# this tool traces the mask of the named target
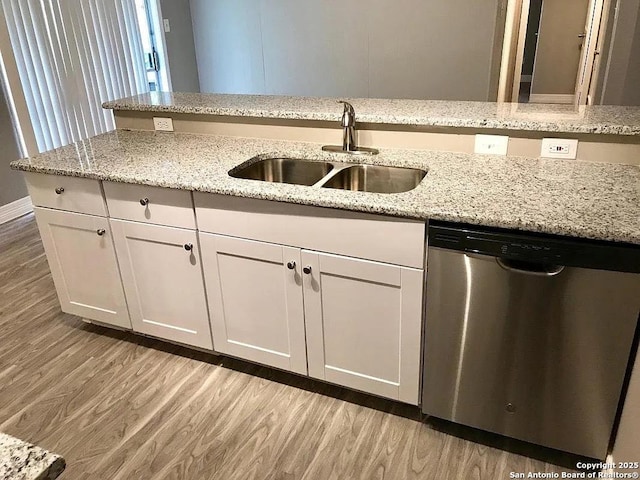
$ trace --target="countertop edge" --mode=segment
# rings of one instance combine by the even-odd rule
[[[500,121],[484,119],[477,120],[471,119],[455,119],[437,118],[421,119],[410,117],[396,116],[385,118],[367,115],[358,115],[358,123],[414,127],[455,128],[468,128],[492,130],[503,130],[579,134],[611,135],[622,136],[640,136],[640,126],[634,127],[621,125],[609,126],[594,124],[568,126],[551,122],[534,124],[525,120]],[[271,112],[255,110],[238,110],[219,108],[194,107],[190,109],[168,106],[139,106],[118,104],[114,102],[104,102],[103,108],[118,111],[133,111],[155,113],[189,114],[228,117],[240,117],[264,119],[310,121],[327,122],[339,121],[339,116],[310,112]]]
[[[568,105],[547,105],[550,111],[512,111],[519,104],[468,101],[454,102],[409,100],[363,99],[348,99],[355,104],[357,121],[364,124],[431,128],[459,128],[491,130],[523,131],[574,134],[589,134],[631,137],[640,135],[640,108],[608,106],[581,106],[575,111],[567,110]],[[259,95],[207,94],[153,92],[132,97],[103,102],[102,107],[116,111],[175,114],[186,114],[297,121],[339,122],[341,117],[341,110],[332,106],[336,98],[324,97],[303,97]]]
[[[402,210],[396,207],[386,208],[379,203],[374,204],[362,203],[356,205],[329,199],[310,199],[258,192],[249,189],[241,190],[230,188],[203,188],[197,185],[155,182],[147,179],[137,178],[126,178],[115,175],[93,174],[59,169],[43,168],[26,165],[20,159],[10,163],[11,169],[25,172],[49,174],[92,179],[96,180],[174,189],[271,201],[293,204],[335,209],[423,221],[441,221],[497,228],[516,230],[524,232],[537,233],[600,241],[607,241],[629,245],[640,246],[640,237],[631,236],[631,238],[605,234],[576,226],[569,227],[565,225],[559,226],[521,219],[509,222],[487,216],[457,215],[453,213],[435,211],[423,213],[419,213],[413,210]]]
[[[63,457],[38,446],[7,434],[0,432],[0,472],[2,478],[20,480],[52,480],[58,477],[66,468],[66,462]]]

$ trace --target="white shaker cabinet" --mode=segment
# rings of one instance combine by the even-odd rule
[[[423,271],[416,269],[303,250],[302,255],[305,314],[309,376],[416,405],[418,405],[420,357]]]
[[[212,331],[218,352],[302,374],[307,372],[300,249],[273,244],[216,235],[200,233],[205,278],[210,308]]]
[[[423,274],[421,270],[256,241],[211,234],[200,233],[213,336],[219,352],[302,374],[377,395],[417,405],[419,398],[419,383]]]
[[[192,230],[111,219],[111,223],[125,292],[130,311],[133,330],[142,333],[180,343],[212,350],[213,344],[211,336],[196,232]]]
[[[131,325],[116,259],[111,231],[108,218],[36,207],[34,211],[58,296],[63,311],[91,320],[130,330]]]

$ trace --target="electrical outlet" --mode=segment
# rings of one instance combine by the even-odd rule
[[[509,136],[491,135],[475,135],[475,147],[474,152],[480,154],[507,155]]]
[[[577,159],[578,140],[570,139],[565,139],[543,138],[541,150],[541,157],[549,158],[572,159]]]
[[[174,131],[172,118],[168,117],[153,117],[154,127],[156,131]]]

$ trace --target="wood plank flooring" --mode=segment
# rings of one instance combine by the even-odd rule
[[[448,427],[424,421],[416,408],[375,398],[259,366],[197,352],[149,339],[84,323],[78,318],[61,312],[33,216],[27,216],[0,226],[0,430],[61,454],[68,463],[62,479],[289,479],[508,479],[510,472],[562,472],[564,468],[443,433]],[[471,431],[470,436],[506,448],[519,444]]]

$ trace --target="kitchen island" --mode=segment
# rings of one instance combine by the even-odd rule
[[[369,146],[381,146],[379,155],[355,156],[321,151],[325,138],[338,137],[336,99],[318,99],[182,94],[150,94],[105,104],[115,110],[118,130],[13,163],[12,168],[24,171],[63,310],[94,322],[252,361],[411,404],[418,405],[423,293],[428,222],[438,221],[573,238],[600,245],[621,244],[636,249],[640,242],[639,109],[610,107],[552,108],[552,113],[497,104],[354,100],[365,129],[381,129],[402,146],[376,145],[372,136],[363,135]],[[236,178],[238,172],[259,162],[282,158],[308,162],[411,168],[427,172],[423,180],[408,192],[388,194],[327,187],[329,182],[301,185]],[[529,155],[480,155],[454,149],[410,148],[403,143],[418,134],[424,144],[483,133],[507,133],[531,151],[544,135],[576,136],[590,148],[587,157],[596,161],[556,160]],[[157,113],[174,119],[176,132],[147,131]],[[102,273],[90,286],[84,270],[89,263]]]

